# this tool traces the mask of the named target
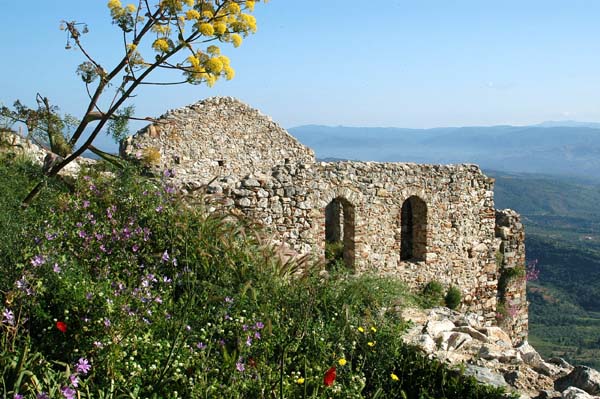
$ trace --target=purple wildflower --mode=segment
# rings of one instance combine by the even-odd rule
[[[36,395],[36,399],[49,399],[49,397],[47,393],[46,392],[42,392]]]
[[[246,346],[251,346],[252,344],[252,338],[249,336],[247,336],[246,343],[245,341]]]
[[[159,213],[164,209],[162,205],[158,205],[160,206],[156,207],[155,211],[158,213]]]
[[[57,264],[59,263],[54,263],[53,267],[53,271],[56,273],[60,273],[61,271],[61,269],[59,265]]]
[[[15,321],[14,318],[14,313],[9,309],[5,308],[2,314],[3,317],[2,322],[9,325],[14,326]]]
[[[166,262],[170,260],[170,257],[167,250],[165,250],[162,256],[161,260],[164,262]]]
[[[98,348],[102,348],[105,346],[99,341],[94,341],[93,343],[94,347]]]
[[[90,201],[86,200],[84,200],[82,204],[83,206],[83,208],[88,208],[90,205]]]
[[[70,384],[74,387],[77,388],[79,383],[79,380],[77,374],[71,374],[69,377]]]
[[[240,372],[243,372],[245,370],[245,366],[243,362],[242,362],[240,358],[236,364],[236,370]]]
[[[103,322],[105,327],[107,327],[107,328],[111,326],[111,322],[110,319],[106,318],[104,318],[104,322]]]
[[[16,393],[15,395],[14,393],[13,399],[23,399],[23,395]]]
[[[67,386],[61,388],[61,394],[67,399],[75,399],[75,395],[78,393],[75,390]]]
[[[254,334],[254,338],[258,340],[262,339],[261,338],[261,335],[257,330]]]
[[[207,347],[206,346],[204,343],[200,342],[199,341],[196,345],[197,348],[201,350]]]
[[[91,366],[88,360],[84,358],[80,358],[77,363],[75,367],[76,367],[77,374],[78,373],[85,375],[88,373],[91,368]]]
[[[132,247],[132,251],[135,252],[137,252],[139,250],[139,246],[138,244],[134,244]]]
[[[46,259],[41,255],[36,255],[30,260],[31,264],[36,267],[40,266],[46,262]]]
[[[263,323],[259,321],[259,322],[256,323],[255,328],[258,329],[262,329],[264,328],[264,324]]]

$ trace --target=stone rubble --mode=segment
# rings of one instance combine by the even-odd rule
[[[472,376],[482,383],[505,388],[509,391],[518,393],[522,399],[599,398],[600,390],[600,373],[588,367],[571,365],[563,359],[554,358],[547,361],[526,341],[514,346],[510,336],[499,327],[480,325],[475,314],[458,312],[442,307],[426,310],[408,308],[401,311],[403,319],[411,324],[403,337],[406,343],[415,346],[430,356],[450,365],[461,366],[467,375]]]

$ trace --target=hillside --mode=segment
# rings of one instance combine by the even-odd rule
[[[521,212],[526,228],[527,259],[537,259],[540,272],[539,280],[529,284],[528,298],[531,302],[530,313],[530,340],[543,355],[557,356],[599,367],[600,363],[600,342],[597,333],[600,322],[600,215],[596,207],[600,200],[600,187],[586,182],[541,175],[515,174],[488,171],[488,174],[496,178],[496,206],[500,208],[509,207]]]
[[[557,126],[551,123],[549,127],[537,126],[456,127],[425,129],[385,128],[306,125],[292,128],[288,131],[314,150],[321,159],[326,157],[348,159],[382,161],[401,161],[423,163],[476,163],[484,168],[514,172],[540,173],[585,178],[600,181],[600,130],[594,125]]]

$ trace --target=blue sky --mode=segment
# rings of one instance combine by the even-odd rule
[[[237,74],[232,82],[219,81],[213,89],[202,86],[152,87],[141,91],[134,101],[139,116],[156,116],[171,108],[176,108],[213,95],[235,96],[257,108],[285,127],[309,124],[372,126],[421,127],[539,123],[545,120],[573,119],[600,122],[600,2],[593,0],[454,0],[371,0],[272,0],[255,8],[260,30],[238,49],[226,48]],[[64,50],[66,34],[58,29],[61,19],[86,21],[91,31],[85,38],[91,52],[109,67],[120,53],[111,50],[120,40],[116,28],[111,25],[105,0],[59,0],[58,1],[2,2],[3,20],[0,30],[3,40],[3,60],[0,64],[0,103],[11,104],[16,98],[33,105],[37,91],[47,96],[65,112],[81,115],[87,99],[83,86],[74,72],[82,57],[78,52]]]

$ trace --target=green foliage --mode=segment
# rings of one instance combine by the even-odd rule
[[[447,292],[446,293],[444,300],[446,306],[451,309],[456,309],[460,304],[462,297],[461,292],[458,288],[454,286],[450,286]]]
[[[186,206],[176,197],[167,172],[161,179],[148,180],[139,177],[135,170],[126,169],[110,173],[84,172],[71,193],[55,190],[43,203],[54,210],[42,218],[28,218],[15,251],[1,257],[3,317],[0,323],[4,392],[11,396],[17,393],[33,396],[43,391],[56,398],[62,389],[76,389],[78,397],[222,398],[255,397],[359,398],[392,397],[402,391],[407,398],[501,398],[500,391],[482,386],[405,346],[400,337],[405,326],[398,317],[397,307],[416,301],[398,281],[366,275],[355,277],[337,270],[324,277],[315,269],[292,279],[272,248],[264,244],[250,229],[229,215],[209,214]],[[16,173],[24,164],[10,162],[1,164],[15,181],[3,181],[8,191],[24,190],[34,176]],[[335,365],[338,374],[332,387],[323,385],[324,374]],[[3,201],[0,216],[15,211],[10,202]],[[77,366],[84,360],[92,363],[89,373]],[[71,382],[74,377],[79,380],[78,388]],[[3,237],[10,235],[1,224]]]
[[[434,280],[427,283],[424,287],[422,291],[422,297],[424,307],[429,307],[440,306],[444,304],[444,289],[441,283]]]

